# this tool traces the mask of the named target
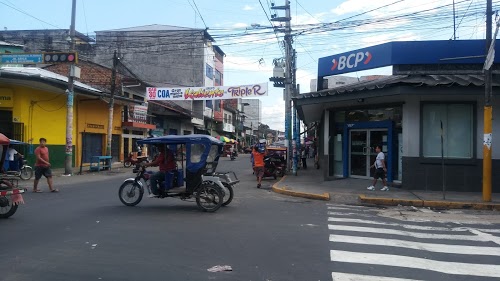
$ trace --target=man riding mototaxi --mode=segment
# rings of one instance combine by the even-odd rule
[[[159,166],[159,171],[153,174],[150,179],[151,184],[151,188],[152,194],[149,195],[149,197],[153,197],[158,196],[159,183],[165,180],[166,172],[176,170],[176,163],[174,155],[171,150],[170,150],[164,145],[157,145],[159,153],[155,160],[149,163],[143,163],[144,167]]]

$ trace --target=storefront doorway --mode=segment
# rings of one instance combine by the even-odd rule
[[[355,178],[369,178],[373,176],[374,169],[370,168],[376,158],[377,154],[375,150],[376,145],[382,145],[382,150],[387,156],[388,148],[388,129],[354,129],[349,131],[349,154],[350,172],[349,176]]]

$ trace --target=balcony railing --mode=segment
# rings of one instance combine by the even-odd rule
[[[126,112],[122,112],[122,127],[131,127],[147,129],[156,129],[156,127],[153,123],[152,121],[152,117],[145,115],[141,115],[131,116]]]

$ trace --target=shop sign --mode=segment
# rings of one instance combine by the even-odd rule
[[[132,105],[134,106],[130,106],[129,116],[133,118],[133,119],[137,121],[141,121],[146,122],[147,118],[147,113],[148,107],[146,106],[136,105]]]
[[[12,92],[8,91],[1,91],[0,94],[0,107],[13,107],[14,105]]]
[[[87,128],[98,129],[104,129],[104,125],[99,124],[95,124],[87,123]]]
[[[235,131],[235,127],[231,124],[227,123],[224,123],[223,126],[223,131],[228,132],[233,132]]]
[[[254,98],[268,95],[268,88],[267,83],[262,83],[258,84],[233,86],[194,87],[184,88],[163,88],[147,87],[147,99],[150,100],[220,100],[225,99],[248,98]]]

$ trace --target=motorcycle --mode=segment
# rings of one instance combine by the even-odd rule
[[[13,176],[18,177],[24,180],[30,180],[33,175],[33,169],[31,166],[27,165],[27,160],[26,160],[22,157],[20,157],[19,161],[21,168],[16,171],[7,171],[6,174],[10,176]]]
[[[18,210],[19,205],[24,204],[22,194],[26,192],[26,189],[18,186],[18,180],[4,174],[0,174],[0,218],[7,218],[13,215]],[[4,135],[0,133],[0,167],[3,167],[8,146],[11,142],[9,138]]]
[[[236,151],[231,152],[233,153],[228,154],[228,157],[230,157],[230,160],[233,161],[236,159],[237,155]]]
[[[233,186],[239,182],[234,172],[216,172],[219,158],[222,154],[223,143],[213,137],[204,135],[195,135],[179,136],[173,135],[140,140],[141,144],[160,145],[168,146],[173,151],[178,151],[176,159],[182,166],[165,173],[165,178],[160,184],[158,192],[154,198],[159,198],[176,197],[182,200],[187,201],[193,198],[201,210],[207,212],[215,212],[222,206],[226,206],[233,200]],[[135,206],[142,200],[145,190],[152,195],[150,179],[153,174],[153,171],[147,171],[143,165],[137,164],[133,171],[137,173],[136,178],[130,178],[125,180],[119,189],[119,197],[121,202],[127,206]],[[184,159],[184,151],[187,157]],[[180,154],[181,159],[177,159]]]
[[[136,165],[141,163],[144,162],[148,163],[149,161],[147,156],[137,156],[134,160],[133,155],[133,154],[131,151],[128,156],[124,161],[124,167],[127,168],[131,167],[132,165]]]
[[[24,157],[19,157],[13,168],[15,170],[8,170],[8,168],[5,168],[6,172],[5,172],[7,176],[11,176],[18,177],[24,180],[30,180],[33,175],[33,168],[27,164],[27,160],[24,159]],[[17,140],[9,139],[10,143],[10,145],[26,145],[26,143]]]

